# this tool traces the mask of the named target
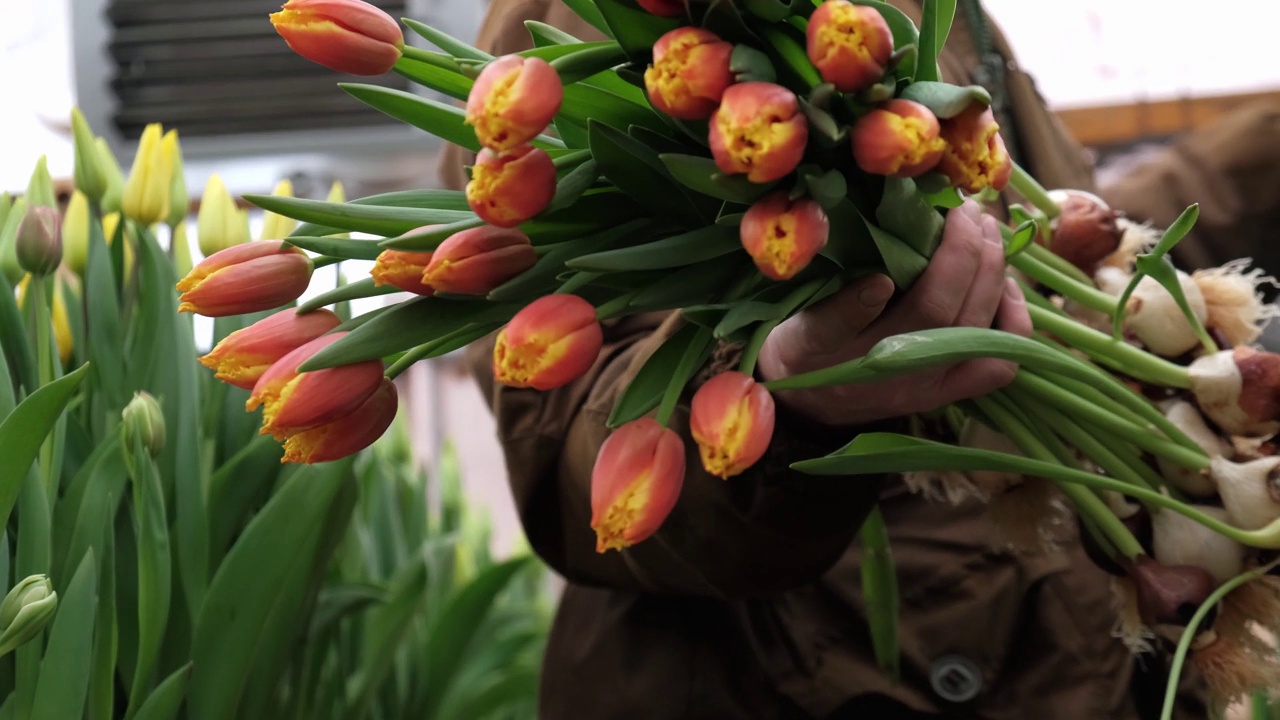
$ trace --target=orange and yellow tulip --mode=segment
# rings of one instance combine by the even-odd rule
[[[807,53],[810,60],[825,81],[834,85],[838,90],[848,93],[859,92],[881,81],[894,48],[891,30],[881,14],[872,7],[854,4],[845,0],[827,0],[812,13],[807,26]]]
[[[829,223],[825,212],[815,201],[805,198],[794,201],[790,200],[787,191],[776,191],[757,201],[745,214],[740,225],[740,240],[762,274],[774,280],[787,280],[803,270],[826,245],[829,233]]]
[[[621,425],[601,445],[593,470],[591,484],[592,527],[597,533],[597,552],[623,549],[646,539],[656,532],[673,509],[681,491],[686,467],[684,443],[676,433],[662,426],[652,418],[643,418]]]
[[[804,154],[808,137],[807,119],[800,113],[796,96],[789,90],[778,85],[762,82],[747,82],[730,86],[723,94],[720,106],[711,117],[709,143],[715,162],[721,171],[731,174],[745,174],[752,182],[765,183],[785,177],[796,168]]]
[[[285,440],[282,462],[310,464],[336,460],[352,455],[369,446],[384,434],[393,421],[398,411],[398,396],[395,384],[390,380],[384,378],[378,388],[356,410],[329,423],[290,435]]]
[[[480,144],[494,150],[508,150],[529,142],[544,130],[559,110],[563,97],[563,86],[557,73],[546,61],[535,57],[526,58],[518,55],[507,55],[490,62],[481,72],[470,91],[466,107],[466,122],[473,127]]]
[[[246,327],[230,333],[207,354],[199,359],[202,364],[215,371],[217,380],[251,391],[259,379],[273,364],[294,350],[336,328],[342,322],[337,315],[325,308],[299,315],[296,308],[288,308]]]
[[[775,421],[774,401],[766,388],[744,373],[731,371],[719,374],[704,383],[694,395],[691,405],[690,430],[699,449],[703,466],[709,474],[725,479],[740,474],[762,458],[772,439]]]
[[[494,349],[493,372],[497,381],[513,387],[548,390],[566,385],[585,374],[597,360],[603,343],[603,332],[593,306],[582,298],[567,294],[552,294],[535,300],[516,314],[498,336]]]
[[[852,131],[852,149],[854,158],[859,168],[868,173],[903,178],[915,177],[933,169],[941,159],[946,143],[941,139],[939,122],[930,110],[921,104],[906,99],[894,99],[869,112],[858,120]]]
[[[644,77],[647,94],[654,107],[672,117],[687,120],[705,120],[715,112],[726,89],[734,83],[735,76],[729,66],[734,45],[722,40],[712,32],[696,27],[680,27],[665,34],[653,45],[653,63],[646,71]]]
[[[313,267],[308,257],[299,249],[285,246],[278,240],[245,243],[219,251],[200,262],[176,286],[181,291],[179,311],[215,317],[259,312],[279,307],[298,298],[308,287]]]
[[[404,45],[403,33],[394,19],[379,8],[361,0],[288,0],[280,11],[269,15],[272,24],[291,49],[303,57],[332,70],[355,75],[380,75],[390,71],[401,56]]]
[[[434,252],[422,276],[422,282],[439,292],[474,295],[484,295],[533,266],[536,261],[536,253],[526,236],[518,230],[484,226],[459,232],[446,239]]]
[[[317,353],[347,334],[339,332],[322,336],[299,347],[277,361],[258,380],[246,404],[246,410],[251,411],[263,406],[263,422],[260,434],[269,434],[279,440],[299,432],[327,424],[355,411],[376,391],[383,379],[382,362],[375,360],[301,373],[297,369]]]
[[[992,111],[989,107],[974,103],[956,116],[941,121],[941,135],[946,144],[937,169],[947,176],[952,185],[967,192],[975,193],[989,187],[997,191],[1003,190],[1009,179],[1012,168],[1012,161],[1008,153]]]
[[[379,254],[370,273],[376,286],[390,285],[404,291],[424,296],[434,295],[434,289],[422,282],[422,276],[432,257],[432,252],[419,252],[388,249]],[[429,226],[413,231],[415,232],[428,230],[438,226]]]
[[[550,157],[544,150],[524,145],[505,152],[496,152],[485,148],[479,153],[465,192],[469,206],[483,220],[490,225],[503,228],[512,228],[534,217],[549,205],[556,191],[556,169]]]

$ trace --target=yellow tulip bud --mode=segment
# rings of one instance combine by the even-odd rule
[[[197,218],[197,229],[200,252],[206,257],[210,256],[221,250],[248,242],[250,238],[246,221],[241,216],[232,197],[226,189],[220,177],[214,173],[206,184]]]
[[[173,251],[172,255],[175,272],[178,277],[184,277],[189,274],[193,266],[191,250],[186,230],[186,223],[182,222],[173,226],[173,233],[171,240]]]
[[[142,134],[132,167],[124,188],[122,207],[125,217],[149,226],[167,218],[169,211],[169,196],[171,172],[168,162],[173,156],[173,149],[166,153],[164,145],[176,142],[176,136],[163,139],[161,125],[154,123],[148,125]]]
[[[30,208],[39,206],[57,208],[57,203],[52,180],[47,167],[47,156],[41,156],[37,162],[29,181],[26,194]]]
[[[61,362],[64,366],[70,361],[74,347],[74,337],[71,329],[62,278],[58,277],[55,282],[52,305],[52,321],[55,341]]]
[[[297,220],[270,212],[265,212],[260,239],[286,239],[298,225]],[[275,187],[271,195],[282,197],[294,197],[291,180],[283,179]]]
[[[123,249],[124,269],[124,280],[127,284],[131,276],[134,264],[134,255],[131,235],[126,226]],[[113,244],[121,217],[119,213],[111,213],[102,217],[102,222],[104,237],[109,248]]]
[[[171,226],[176,226],[185,220],[189,209],[189,198],[185,179],[183,158],[176,130],[170,130],[165,134],[162,144],[162,150],[166,156],[165,160],[168,165],[171,174],[169,190],[169,207],[166,222]]]
[[[95,140],[95,147],[100,167],[105,177],[106,188],[101,199],[102,209],[108,213],[121,212],[125,181],[119,163],[104,139],[100,137]]]
[[[89,232],[90,212],[88,196],[78,188],[73,193],[65,211],[62,223],[63,261],[71,270],[80,275],[84,274],[87,263],[89,244]]]
[[[108,177],[97,149],[91,128],[78,108],[72,108],[72,126],[75,152],[74,175],[76,188],[95,200],[100,201],[106,192],[108,185]]]

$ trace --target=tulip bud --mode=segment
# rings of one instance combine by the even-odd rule
[[[56,611],[58,598],[51,582],[45,575],[32,575],[22,580],[7,593],[0,605],[0,655],[7,654],[37,636],[45,627]]]
[[[726,89],[734,83],[735,77],[730,67],[733,45],[722,40],[712,32],[696,27],[682,27],[664,34],[653,46],[653,63],[646,71],[644,77],[647,94],[654,107],[672,117],[687,120],[706,120],[714,113]]]
[[[317,353],[345,336],[343,331],[322,336],[304,344],[285,355],[268,369],[256,383],[246,405],[248,412],[263,406],[263,422],[260,434],[269,434],[280,440],[296,433],[330,423],[355,411],[377,390],[383,379],[382,362],[374,360],[309,372],[299,373],[298,368]]]
[[[193,266],[191,249],[184,221],[173,226],[171,238],[171,244],[173,251],[173,264],[176,276],[184,277],[191,272]]]
[[[423,275],[432,257],[432,252],[414,252],[389,249],[380,252],[370,273],[376,286],[390,285],[404,291],[424,296],[432,296],[436,290],[422,281]],[[424,231],[439,226],[427,226],[418,230]]]
[[[95,148],[97,152],[98,164],[104,176],[106,183],[106,188],[100,201],[104,212],[109,213],[116,213],[121,212],[125,181],[120,165],[104,138],[95,138]]]
[[[635,0],[641,8],[654,15],[664,17],[677,17],[685,14],[686,10],[683,0]]]
[[[782,178],[794,170],[802,159],[808,138],[808,126],[805,118],[799,111],[798,100],[791,91],[777,85],[761,82],[748,82],[730,86],[723,94],[720,106],[711,117],[709,141],[716,165],[725,173],[746,173],[749,181],[765,183]]]
[[[299,223],[294,219],[271,212],[265,212],[260,239],[264,240],[288,238]],[[293,188],[290,179],[284,179],[279,181],[273,190],[272,195],[280,197],[293,197]]]
[[[595,307],[575,295],[553,294],[537,299],[518,312],[498,336],[494,349],[493,372],[498,382],[514,387],[547,390],[566,385],[586,373],[596,361],[603,343],[603,331],[596,317]]]
[[[826,245],[829,232],[829,224],[826,214],[816,202],[810,199],[790,200],[787,191],[777,191],[755,202],[743,217],[740,226],[740,240],[762,274],[774,280],[787,280],[803,270]]]
[[[447,238],[434,252],[422,276],[422,282],[438,292],[477,295],[484,295],[533,266],[536,261],[536,254],[526,235],[517,230],[485,226],[461,231]]]
[[[282,462],[311,464],[336,460],[355,454],[369,446],[385,433],[393,421],[398,411],[398,397],[395,384],[390,380],[384,378],[377,390],[354,411],[329,423],[291,435],[285,441]]]
[[[480,151],[472,171],[472,177],[466,188],[466,198],[473,211],[488,224],[503,228],[512,228],[534,217],[549,205],[556,191],[556,169],[549,155],[543,150],[524,145],[502,153],[486,149]]]
[[[1051,238],[1048,246],[1051,251],[1074,265],[1091,277],[1096,273],[1100,264],[1120,246],[1124,234],[1118,224],[1118,215],[1100,198],[1090,193],[1077,190],[1056,190],[1049,193],[1051,198],[1059,205],[1059,215],[1051,220]]]
[[[232,197],[225,187],[219,175],[213,173],[206,184],[197,216],[197,237],[201,253],[208,257],[222,250],[249,242],[249,234]],[[278,238],[263,238],[269,240]]]
[[[379,8],[361,0],[288,0],[280,11],[269,15],[273,26],[294,52],[311,61],[334,71],[357,75],[380,75],[392,69],[401,56],[404,45],[403,34],[395,20]]]
[[[47,156],[41,156],[37,162],[28,183],[26,197],[30,207],[43,206],[53,208],[57,208],[57,198],[53,186],[53,182],[47,167]]]
[[[140,441],[153,458],[159,456],[165,444],[166,438],[166,427],[163,412],[157,400],[146,391],[136,393],[131,401],[122,412],[122,431],[126,447],[131,447],[135,440]]]
[[[1229,435],[1270,435],[1280,431],[1280,355],[1242,346],[1233,349],[1202,356],[1193,361],[1188,368],[1192,391],[1201,410]]]
[[[903,178],[915,177],[931,170],[938,164],[946,144],[941,138],[939,122],[930,110],[921,104],[906,99],[894,99],[869,112],[858,120],[852,131],[852,149],[854,158],[859,168],[868,173]]]
[[[176,285],[181,292],[179,312],[192,312],[211,317],[244,314],[273,309],[297,299],[308,287],[313,267],[307,256],[299,249],[285,246],[278,241],[270,240],[243,244],[220,251],[202,261]]]
[[[181,223],[186,219],[189,209],[190,200],[187,189],[183,157],[176,130],[169,130],[164,136],[162,143],[162,150],[165,156],[164,162],[170,167],[169,206],[166,222],[171,226],[175,226]]]
[[[337,315],[326,309],[300,314],[296,308],[288,308],[228,335],[214,347],[211,352],[199,359],[201,363],[216,372],[217,379],[240,388],[252,390],[259,379],[273,364],[299,347],[331,331],[342,322]]]
[[[941,121],[941,134],[946,146],[937,167],[947,177],[953,186],[966,192],[975,193],[989,187],[997,191],[1003,190],[1011,174],[1012,162],[999,131],[999,127],[990,108],[974,103],[958,115]]]
[[[54,290],[51,294],[51,321],[55,343],[61,362],[65,365],[69,360],[74,349],[74,338],[71,330],[66,300],[63,294],[63,276],[59,274],[54,276],[55,280]],[[19,310],[24,308],[28,290],[32,276],[28,274],[23,276],[16,289],[16,299]]]
[[[691,405],[690,429],[699,449],[703,466],[708,473],[724,479],[740,474],[762,458],[771,441],[774,428],[774,402],[768,390],[748,375],[738,372],[724,372],[710,379],[695,392]]]
[[[466,107],[466,122],[473,127],[481,144],[493,150],[508,150],[529,142],[544,130],[559,110],[563,97],[563,87],[556,71],[544,60],[534,57],[527,58],[517,55],[506,55],[489,63],[478,76],[469,95]]]
[[[90,211],[88,199],[85,193],[77,189],[73,192],[63,216],[61,233],[63,248],[63,261],[76,274],[83,275],[86,269],[89,244],[89,234]]]
[[[807,26],[807,55],[824,80],[843,92],[854,93],[870,87],[881,80],[894,49],[892,33],[880,12],[869,6],[855,5],[845,0],[827,0],[812,13]]]
[[[19,265],[22,269],[35,275],[48,275],[56,269],[61,261],[62,253],[61,229],[57,210],[53,207],[35,206],[28,209],[19,225],[15,241],[15,250]]]
[[[78,108],[73,107],[71,117],[74,142],[74,178],[76,188],[90,198],[100,201],[107,190],[107,176],[101,165],[101,161],[95,143],[95,138],[89,125]]]
[[[172,177],[172,170],[169,164],[173,158],[173,151],[166,153],[160,124],[153,123],[146,126],[142,134],[132,167],[123,191],[122,208],[125,216],[144,225],[149,226],[167,218],[169,210],[169,194]]]
[[[655,533],[673,509],[680,493],[686,469],[684,443],[676,433],[663,427],[653,419],[645,417],[625,424],[613,432],[601,445],[592,474],[591,487],[592,527],[597,533],[597,552],[603,553],[611,549],[620,550],[640,542]]]
[[[21,280],[25,272],[19,265],[15,246],[19,227],[26,216],[29,201],[24,197],[19,197],[13,203],[6,217],[4,225],[0,230],[0,271],[11,285]]]

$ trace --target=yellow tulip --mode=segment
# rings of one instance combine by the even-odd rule
[[[134,265],[134,255],[132,239],[126,227],[123,250],[124,266],[124,279],[126,283],[130,280]],[[102,218],[103,231],[107,246],[111,246],[119,226],[121,217],[119,213],[110,213]]]
[[[67,307],[63,292],[62,281],[59,276],[55,281],[52,302],[52,322],[55,341],[61,361],[64,365],[70,360],[74,345],[74,341],[70,325]],[[20,310],[24,308],[27,291],[32,276],[28,274],[23,277],[17,288],[17,303]]]
[[[271,212],[265,212],[260,239],[286,239],[298,225],[296,220]],[[275,187],[271,195],[282,197],[293,197],[293,188],[290,180],[284,178]]]
[[[213,174],[206,184],[197,218],[197,229],[200,252],[206,257],[210,256],[221,250],[248,242],[250,238],[246,222],[242,219],[233,199],[225,187],[219,175]]]
[[[177,277],[185,277],[192,269],[193,263],[190,245],[187,235],[185,222],[181,222],[173,226],[173,234],[171,238],[173,264]]]
[[[91,128],[78,108],[72,108],[72,124],[75,156],[74,171],[75,186],[88,196],[100,201],[108,190],[109,178],[103,166],[103,162],[95,144],[95,139]]]
[[[62,225],[63,261],[71,270],[80,275],[84,274],[86,266],[89,247],[89,232],[90,212],[88,196],[78,188],[73,193],[64,213]]]
[[[167,218],[169,211],[169,196],[172,173],[170,165],[175,153],[176,135],[162,137],[160,123],[148,124],[143,132],[130,174],[125,184],[122,205],[125,216],[146,226],[152,225]],[[166,151],[166,144],[172,147]]]
[[[177,130],[170,130],[165,134],[162,144],[162,150],[165,155],[165,161],[170,169],[170,182],[168,198],[169,206],[166,222],[172,227],[177,225],[184,221],[188,213],[189,207],[189,197],[185,180],[183,157],[178,139]]]
[[[119,163],[104,139],[100,137],[95,139],[95,148],[100,168],[105,178],[105,189],[101,199],[102,209],[108,213],[121,212],[125,181]]]

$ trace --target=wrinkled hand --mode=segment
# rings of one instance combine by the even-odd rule
[[[1026,336],[1032,332],[1023,294],[1015,282],[1005,276],[1004,251],[996,219],[982,214],[972,199],[948,214],[942,240],[927,269],[901,300],[885,311],[895,286],[884,274],[866,277],[779,325],[763,344],[758,362],[759,373],[768,381],[832,366],[861,356],[882,339],[896,334],[942,327],[991,327]],[[777,392],[778,401],[815,421],[833,426],[849,426],[936,409],[953,402],[989,393],[1011,382],[1017,367],[1013,363],[994,359],[978,359],[911,374],[884,382]]]

